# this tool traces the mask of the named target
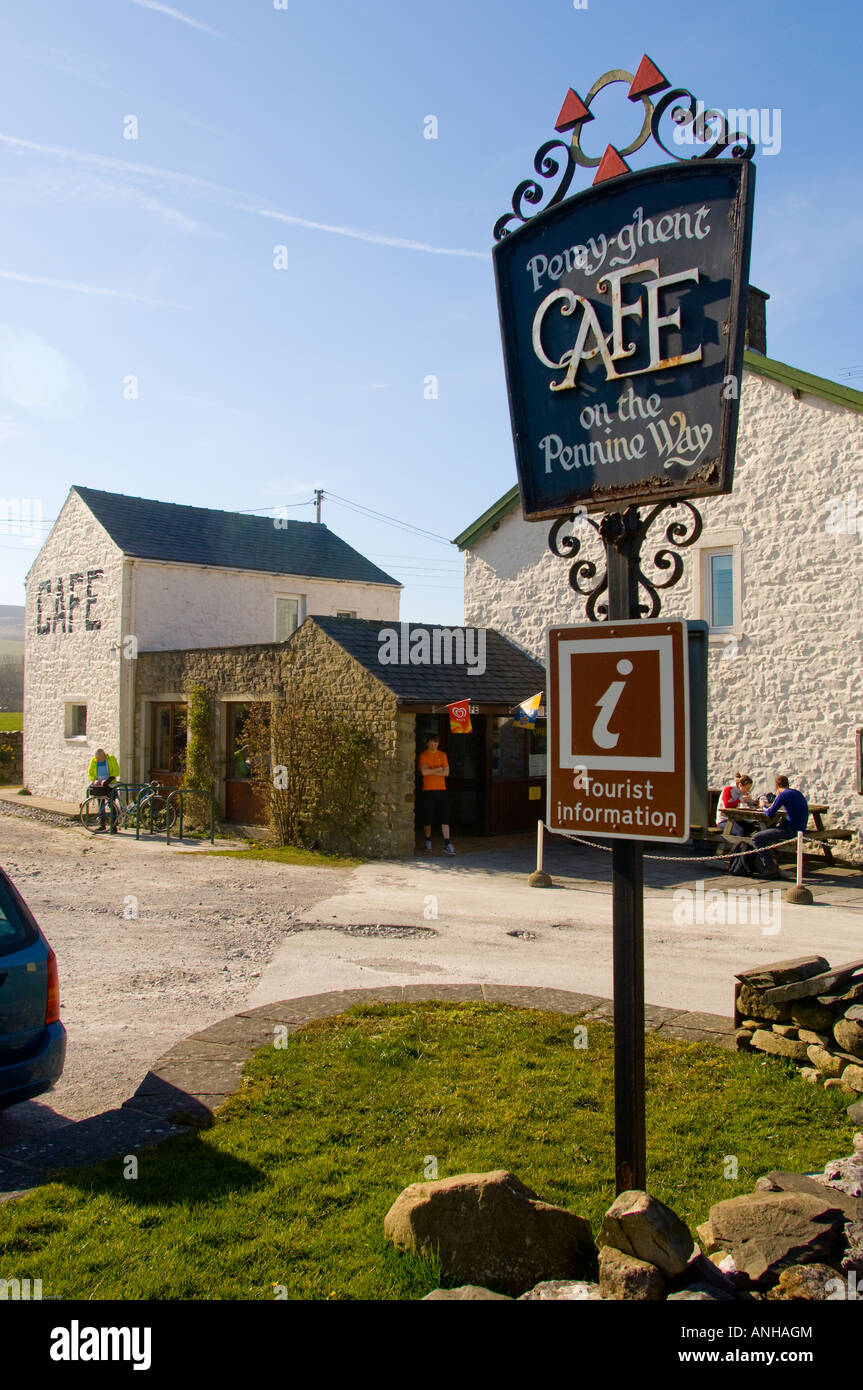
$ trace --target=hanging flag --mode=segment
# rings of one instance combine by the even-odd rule
[[[514,721],[514,727],[534,729],[539,712],[542,698],[541,691],[519,705],[517,716]]]
[[[450,729],[452,733],[472,733],[469,702],[455,702],[447,705],[450,721]]]

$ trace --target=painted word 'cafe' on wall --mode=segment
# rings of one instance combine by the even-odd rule
[[[263,814],[250,784],[244,729],[254,702],[283,700],[292,660],[322,693],[373,735],[378,749],[374,809],[360,850],[367,853],[408,853],[414,849],[418,806],[416,759],[431,731],[449,756],[453,824],[461,834],[501,834],[535,824],[544,784],[544,732],[516,726],[517,707],[543,688],[543,666],[494,629],[467,631],[399,622],[400,584],[320,523],[285,521],[176,505],[74,486],[27,578],[24,722],[24,780],[31,793],[77,804],[85,794],[89,761],[100,745],[118,757],[122,782],[178,785],[187,745],[190,690],[202,685],[212,711],[212,755],[220,811],[230,823],[254,823]],[[446,706],[466,699],[471,709],[471,733],[451,733]]]

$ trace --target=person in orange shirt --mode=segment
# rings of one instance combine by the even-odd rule
[[[421,804],[425,836],[425,851],[430,852],[432,848],[432,822],[440,820],[445,855],[455,855],[450,836],[450,806],[445,783],[450,771],[446,754],[440,750],[438,737],[432,734],[427,737],[425,751],[419,755],[418,764],[422,780]]]

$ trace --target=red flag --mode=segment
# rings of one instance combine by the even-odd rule
[[[468,702],[456,702],[447,705],[450,721],[450,728],[452,733],[472,733],[472,727]]]

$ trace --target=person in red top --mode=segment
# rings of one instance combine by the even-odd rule
[[[439,741],[437,735],[432,734],[427,737],[425,751],[420,754],[418,760],[419,771],[422,777],[421,805],[425,832],[425,851],[430,852],[432,848],[432,823],[436,820],[440,821],[445,854],[454,855],[454,850],[450,837],[450,808],[445,779],[449,776],[449,764],[445,753],[439,749]]]
[[[750,837],[757,829],[757,825],[739,816],[737,812],[748,807],[753,807],[757,804],[752,796],[753,781],[750,776],[736,772],[735,783],[724,787],[720,796],[717,808],[717,826],[721,829],[730,818],[733,822],[731,832],[736,836]],[[753,872],[752,865],[753,856],[740,853],[731,859],[728,866],[731,873],[738,876],[751,876]]]
[[[716,821],[718,827],[722,828],[728,819],[734,819],[732,833],[739,835],[749,835],[757,829],[756,825],[731,816],[730,812],[749,807],[755,807],[757,803],[752,796],[752,777],[736,772],[734,785],[725,785],[718,801]]]

